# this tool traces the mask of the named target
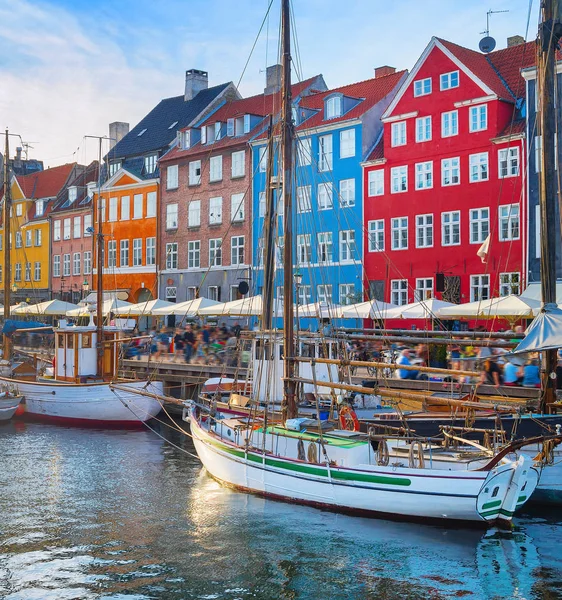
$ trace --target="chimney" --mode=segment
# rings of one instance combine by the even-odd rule
[[[196,69],[191,69],[186,71],[185,86],[185,93],[184,97],[185,101],[192,100],[200,91],[208,89],[208,73],[204,71]]]
[[[114,122],[109,124],[110,149],[114,147],[119,141],[129,133],[129,123],[123,122]]]
[[[22,155],[22,147],[16,147],[16,153],[15,160],[17,161],[21,161]]]
[[[281,75],[282,69],[281,65],[277,64],[276,65],[268,66],[266,70],[266,86],[264,90],[264,94],[267,95],[280,91],[281,87]]]
[[[523,37],[519,35],[515,35],[507,38],[507,47],[511,47],[523,44],[525,41]]]
[[[384,66],[376,67],[375,70],[375,78],[379,78],[385,76],[393,74],[396,72],[396,68],[386,65]]]

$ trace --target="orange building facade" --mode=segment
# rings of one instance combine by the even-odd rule
[[[122,299],[127,294],[126,300],[133,303],[142,302],[157,297],[157,246],[158,178],[142,179],[122,167],[101,187],[101,196],[94,195],[94,228],[97,234],[100,203],[101,197],[102,231],[104,237],[103,278],[104,292],[119,292]],[[97,256],[94,271],[94,286],[97,286]]]

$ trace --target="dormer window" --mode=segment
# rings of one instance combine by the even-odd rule
[[[216,122],[214,126],[214,140],[217,141],[221,139],[221,133],[222,123],[220,122]]]
[[[245,114],[244,117],[243,129],[243,133],[246,134],[250,132],[251,124],[251,119],[249,114]]]
[[[298,108],[295,106],[293,106],[292,109],[292,119],[295,126],[297,126],[299,125],[298,118]]]
[[[332,96],[327,98],[325,102],[325,119],[331,119],[339,117],[342,115],[342,96]]]
[[[188,131],[180,132],[180,140],[181,148],[185,150],[189,149],[191,146],[191,132],[189,129]]]
[[[152,174],[155,172],[156,168],[157,156],[156,154],[152,154],[144,157],[144,166],[145,174]]]
[[[243,135],[244,121],[244,117],[239,117],[235,119],[235,136],[239,136]]]
[[[44,200],[37,200],[36,203],[36,208],[35,212],[36,216],[43,216],[44,212],[44,207],[45,203]],[[72,189],[76,190],[76,188],[70,188],[69,191],[69,195],[70,193],[70,189]]]
[[[227,136],[229,137],[233,137],[235,133],[235,122],[234,118],[229,118],[227,121]]]
[[[202,126],[201,129],[201,144],[206,144],[207,142],[207,130],[205,126]]]
[[[109,165],[109,173],[110,177],[114,175],[121,167],[121,161],[114,161],[116,162],[111,162]]]
[[[76,200],[77,194],[77,188],[73,186],[68,188],[68,199],[70,203],[74,202]]]
[[[87,196],[90,198],[92,198],[94,194],[96,186],[97,185],[96,182],[89,182],[87,185]]]

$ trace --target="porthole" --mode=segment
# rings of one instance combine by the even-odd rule
[[[496,487],[495,487],[492,493],[492,497],[496,497],[498,495],[500,487],[498,486]]]

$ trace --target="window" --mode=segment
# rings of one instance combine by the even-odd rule
[[[332,170],[333,164],[332,141],[332,135],[327,135],[319,136],[318,140],[319,142],[319,153],[318,168],[320,172],[323,172]]]
[[[414,97],[417,97],[430,94],[432,91],[432,78],[426,78],[420,80],[414,81]]]
[[[61,273],[61,256],[59,255],[54,255],[53,258],[53,276],[56,277],[60,277]]]
[[[92,215],[90,214],[86,214],[88,215],[84,215],[84,220],[83,218],[84,224],[84,235],[87,236],[91,236],[92,234],[90,230],[92,229]]]
[[[43,216],[45,208],[45,201],[43,200],[37,200],[35,204],[35,215],[36,217]],[[70,189],[69,192],[70,194]]]
[[[432,139],[432,123],[431,116],[416,118],[416,142],[421,142],[428,141]]]
[[[454,211],[450,212],[446,212],[442,213],[442,246],[460,245],[460,211]]]
[[[143,194],[135,194],[133,202],[133,219],[143,219]]]
[[[177,269],[178,263],[178,245],[175,241],[174,243],[166,243],[166,269]],[[189,245],[196,243],[194,242],[189,242]]]
[[[312,300],[311,289],[311,285],[304,285],[300,284],[297,289],[297,300],[299,305],[303,306],[309,304]]]
[[[267,146],[264,146],[259,148],[259,171],[262,172],[266,172],[267,168],[268,158],[268,150]]]
[[[121,209],[120,220],[122,221],[126,221],[130,219],[130,196],[125,196],[121,197]]]
[[[247,114],[244,115],[243,129],[243,133],[246,134],[250,132],[251,126],[251,115]]]
[[[114,197],[113,197],[109,199],[109,214],[108,221],[113,222],[117,221],[117,210],[118,198]]]
[[[32,230],[29,229],[25,231],[25,246],[27,247],[31,247],[33,238],[32,235],[33,234]]]
[[[392,243],[392,250],[400,250],[408,248],[408,217],[402,217],[398,218],[393,218],[391,221]]]
[[[542,136],[535,136],[535,169],[536,173],[541,172],[542,166]]]
[[[416,302],[429,299],[433,297],[433,278],[416,278],[416,288],[415,290],[414,299]]]
[[[115,268],[117,261],[117,241],[113,240],[108,241],[107,263],[109,268]]]
[[[442,175],[442,185],[445,186],[458,185],[460,182],[460,157],[454,157],[456,158],[444,159],[441,161]]]
[[[406,121],[399,121],[391,124],[391,146],[394,147],[404,145],[406,144]]]
[[[408,284],[407,280],[404,279],[400,280],[391,280],[391,303],[400,306],[408,304]]]
[[[356,252],[355,230],[344,230],[339,232],[339,246],[340,244],[339,252],[340,262],[350,262],[354,260]]]
[[[319,210],[325,210],[333,208],[333,193],[332,182],[328,183],[322,183],[318,185],[317,195],[318,207]],[[310,189],[310,185],[306,187]]]
[[[332,304],[332,285],[317,285],[317,302],[325,304]]]
[[[330,119],[339,117],[342,113],[342,100],[341,96],[333,96],[326,99],[325,104],[325,109],[326,119]]]
[[[63,236],[64,240],[68,240],[71,239],[71,220],[70,218],[66,218],[63,222]]]
[[[241,265],[245,264],[245,258],[244,254],[245,246],[245,240],[244,236],[233,236],[231,239],[231,265]]]
[[[61,222],[59,221],[54,221],[53,224],[53,237],[54,241],[60,241],[61,239]]]
[[[483,243],[489,235],[489,208],[470,209],[470,243],[474,244],[478,243],[479,244]]]
[[[21,281],[21,263],[16,263],[15,266],[14,281]]]
[[[209,267],[217,267],[222,266],[222,238],[217,238],[215,239],[209,239]]]
[[[179,181],[178,180],[178,165],[172,165],[167,167],[166,184],[166,189],[169,190],[178,188]]]
[[[34,264],[34,281],[40,281],[41,279],[41,262],[37,261]]]
[[[520,273],[516,272],[510,273],[500,273],[500,296],[507,296],[512,294],[516,295],[520,295]]]
[[[510,205],[503,205],[499,207],[499,241],[518,240],[520,235],[519,210],[519,204],[512,204]]]
[[[475,301],[486,300],[490,298],[490,294],[489,275],[472,275],[470,278],[470,299],[473,303]]]
[[[129,267],[129,240],[120,240],[120,267]]]
[[[430,162],[418,163],[415,165],[416,173],[416,190],[424,189],[428,189],[433,187],[433,163],[431,160]]]
[[[219,301],[220,301],[220,286],[208,286],[207,291],[207,295],[210,300]]]
[[[200,131],[201,135],[201,144],[204,145],[207,143],[207,128],[206,126],[202,126]]]
[[[17,231],[15,235],[15,247],[17,248],[21,248],[22,246],[22,235],[20,231]]]
[[[233,194],[231,197],[231,222],[240,222],[244,221],[245,217],[245,205],[244,201],[245,193],[241,193],[237,194]]]
[[[391,183],[392,187],[391,192],[394,193],[399,193],[407,191],[408,187],[408,179],[407,166],[397,167],[391,168]]]
[[[73,275],[80,275],[81,271],[81,254],[79,253],[74,253],[73,256]]]
[[[348,305],[352,304],[355,300],[355,288],[354,284],[339,284],[339,303],[342,305]]]
[[[227,121],[227,131],[226,133],[227,137],[234,137],[235,133],[235,122],[234,118],[228,118]]]
[[[83,267],[84,275],[88,275],[91,274],[92,270],[92,252],[90,251],[86,251],[83,255]]]
[[[210,225],[222,223],[222,197],[214,197],[209,199],[209,223]]]
[[[16,206],[16,216],[22,216],[23,214],[23,204],[21,203],[17,203]]]
[[[449,137],[454,136],[458,134],[458,111],[454,111],[446,112],[442,113],[442,129],[441,133],[442,137]]]
[[[82,220],[80,216],[78,216],[73,218],[73,238],[76,239],[81,238],[82,232]]]
[[[311,260],[311,234],[298,234],[297,237],[297,262],[300,264],[308,264]]]
[[[470,107],[469,112],[469,131],[472,132],[482,131],[487,129],[487,105],[479,105]]]
[[[172,230],[177,229],[178,225],[178,204],[176,203],[166,205],[166,230]]]
[[[448,89],[455,88],[459,86],[459,71],[449,72],[450,73],[441,74],[440,79],[440,90],[443,91]]]
[[[146,239],[146,265],[155,265],[156,261],[156,237],[151,237]]]
[[[217,141],[221,139],[222,122],[216,122],[214,125],[214,140]]]
[[[322,232],[317,234],[318,244],[318,263],[331,263],[333,259],[333,253],[332,232]]]
[[[118,162],[114,162],[110,163],[109,168],[109,176],[112,177],[121,167],[121,161],[116,161]]]
[[[157,155],[153,154],[152,155],[146,156],[144,158],[144,169],[146,174],[152,174],[156,171]]]
[[[368,196],[378,196],[384,194],[384,170],[376,170],[374,171],[368,171]]]
[[[70,276],[71,270],[71,255],[69,254],[64,254],[63,257],[63,274],[65,277]]]
[[[210,158],[210,182],[221,181],[222,179],[222,156],[215,156]]]
[[[416,215],[416,248],[425,248],[433,246],[433,214]]]
[[[297,213],[310,212],[311,210],[311,186],[310,185],[306,186],[301,186],[297,187]]]
[[[297,162],[299,166],[311,165],[311,156],[312,152],[311,145],[311,138],[297,138]]]
[[[385,246],[384,243],[384,220],[374,220],[368,222],[369,248],[369,252],[379,252],[384,251]]]
[[[201,160],[189,162],[189,179],[188,181],[190,186],[193,185],[199,185],[201,182]]]
[[[498,174],[499,178],[513,177],[519,175],[519,148],[515,147],[498,150]]]
[[[235,152],[232,153],[231,170],[231,174],[232,178],[239,177],[243,177],[245,174],[245,152],[244,150]]]
[[[165,289],[166,300],[170,302],[176,302],[177,296],[177,287],[175,286],[167,286]]]
[[[488,163],[488,153],[487,152],[483,153],[475,154],[469,156],[470,172],[470,182],[476,182],[488,180],[489,176]]]
[[[142,238],[133,239],[133,267],[142,266]]]
[[[39,248],[42,244],[42,230],[40,229],[35,229],[35,236],[34,245]],[[1,249],[1,239],[0,241],[0,251]]]
[[[105,222],[106,218],[106,200],[105,198],[101,198],[101,206],[100,204],[101,210],[101,221],[104,222]]]
[[[229,291],[229,301],[240,300],[243,296],[240,294],[238,285],[231,285]]]
[[[340,132],[340,158],[342,159],[355,156],[355,129],[347,129]]]
[[[264,192],[260,192],[259,194],[258,215],[260,217],[265,217],[266,211],[266,193]]]
[[[340,207],[350,207],[355,206],[355,179],[344,179],[346,180],[341,180],[339,185],[340,187],[339,193],[340,199]]]

